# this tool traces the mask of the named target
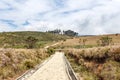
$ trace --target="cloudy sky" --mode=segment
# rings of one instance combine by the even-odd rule
[[[87,35],[96,34],[100,34],[119,33],[120,31],[120,0],[0,0],[0,32],[7,31],[43,31],[57,29],[67,30],[69,29],[77,31],[80,34],[89,34]]]

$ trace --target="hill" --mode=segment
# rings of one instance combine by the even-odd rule
[[[42,46],[44,46],[44,44],[51,42],[53,42],[61,40],[66,40],[64,39],[68,38],[68,36],[58,35],[60,34],[55,34],[44,32],[33,32],[27,31],[25,32],[4,32],[0,33],[0,47],[3,48],[25,48],[26,45],[25,40],[27,37],[31,36],[37,39],[38,39],[38,41],[36,45],[37,49],[38,48]]]
[[[57,49],[56,50],[64,51],[69,61],[70,62],[73,69],[77,75],[80,79],[81,80],[120,80],[120,34],[110,34],[108,35],[102,35],[88,36],[84,36],[76,37],[72,39],[68,39],[65,41],[61,42],[61,44],[53,47]],[[99,41],[104,38],[106,43],[107,41],[105,40],[109,38],[112,39],[112,40],[109,45],[104,45],[106,46],[100,45],[98,45],[98,41]],[[85,39],[86,41],[84,44]]]
[[[60,46],[58,47],[67,48],[75,48],[79,49],[82,48],[86,48],[99,47],[99,45],[98,40],[99,42],[102,37],[107,37],[112,38],[112,43],[111,41],[110,45],[120,45],[120,34],[110,34],[108,35],[102,35],[88,36],[82,36],[76,37],[72,39],[67,39],[66,41],[62,42]],[[84,43],[83,40],[86,40]]]

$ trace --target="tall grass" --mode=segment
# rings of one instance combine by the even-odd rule
[[[47,52],[46,54],[44,50],[40,49],[0,49],[0,80],[4,80],[8,79],[8,80],[14,77],[16,77],[16,75],[18,75],[29,69],[34,68],[36,64],[37,65],[38,64],[47,57],[48,57],[48,56]],[[13,78],[12,80],[14,80]]]
[[[66,54],[66,55],[72,64],[75,71],[84,77],[84,80],[116,80],[120,80],[120,47],[118,46],[110,47],[110,46],[108,47],[101,47],[97,48],[81,49],[72,49],[67,51]],[[90,79],[89,75],[90,76],[94,76],[90,78],[93,78],[91,79]]]

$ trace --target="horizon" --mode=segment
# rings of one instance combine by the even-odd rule
[[[95,34],[97,35],[93,34],[89,35],[90,34],[79,34],[78,32],[78,36],[94,36],[107,35],[111,35],[120,34],[120,33],[112,33],[106,34],[108,33],[104,34]],[[21,32],[38,32],[39,33],[40,32],[45,33],[47,31],[4,31],[0,32],[1,33],[13,33],[16,32],[14,33]],[[66,31],[67,31],[67,30],[66,29]]]
[[[68,0],[64,1],[64,0],[26,0],[10,0],[9,2],[4,0],[1,0],[0,3],[0,32],[8,32],[27,31],[32,31],[45,32],[45,31],[58,29],[65,30],[72,30],[79,33],[79,35],[95,35],[112,34],[116,34],[120,32],[120,22],[119,24],[120,18],[120,8],[119,10],[120,4],[120,0],[77,0],[78,1]]]

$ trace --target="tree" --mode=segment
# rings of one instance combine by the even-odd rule
[[[101,41],[99,40],[96,41],[96,42],[99,47],[101,45]]]
[[[118,36],[120,34],[117,33],[114,35]]]
[[[83,39],[83,44],[85,47],[87,39]]]
[[[59,29],[54,29],[56,30],[48,31],[46,32],[56,34],[61,34],[74,37],[74,36],[78,36],[78,33],[71,30],[64,31],[63,29],[63,31]]]
[[[80,45],[82,40],[80,39],[79,39],[79,40]]]
[[[100,40],[101,42],[101,46],[105,46],[109,45],[112,41],[112,38],[111,38],[107,36],[104,36],[106,37],[102,37]]]
[[[27,37],[25,41],[26,41],[27,47],[29,49],[30,49],[34,48],[36,43],[36,42],[39,40],[34,37],[30,36],[28,37]]]
[[[57,34],[61,34],[61,30],[59,29],[54,29],[56,30],[48,31],[50,33]]]
[[[63,31],[64,35],[70,36],[74,36],[72,37],[77,36],[78,36],[78,33],[71,30],[66,30],[68,31]]]

